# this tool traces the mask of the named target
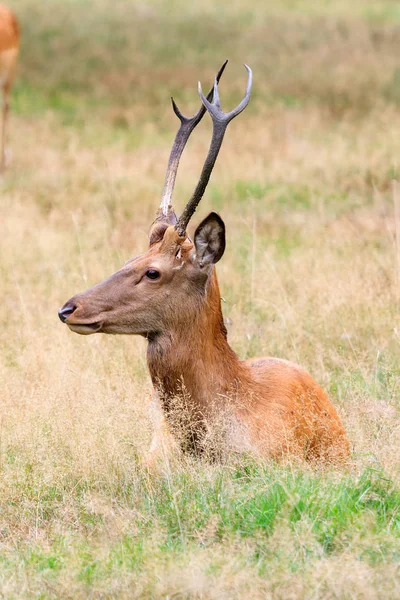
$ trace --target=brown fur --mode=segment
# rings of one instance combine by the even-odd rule
[[[231,450],[249,452],[261,458],[301,457],[308,460],[319,459],[336,462],[349,456],[349,446],[345,432],[337,413],[322,390],[307,372],[294,363],[274,358],[255,359],[240,361],[229,345],[223,320],[218,282],[213,263],[206,267],[199,263],[195,247],[189,239],[180,238],[173,227],[163,227],[158,223],[150,234],[151,244],[148,252],[128,262],[125,267],[102,283],[68,301],[64,306],[73,310],[66,320],[67,326],[79,333],[128,333],[145,335],[149,339],[147,355],[148,366],[157,397],[167,421],[171,416],[176,398],[183,397],[195,424],[190,437],[193,449],[200,452],[205,432],[217,414],[226,415],[226,443]],[[159,269],[161,278],[151,282],[145,275],[148,269]],[[157,452],[165,444],[154,439],[152,449]],[[158,435],[165,436],[166,426],[157,427]]]
[[[0,53],[12,49],[19,47],[19,26],[16,17],[10,9],[4,5],[0,4]]]
[[[9,95],[14,78],[19,48],[19,27],[15,16],[10,9],[3,5],[0,5],[0,85],[3,95],[2,104],[2,122],[0,136],[0,171],[5,167],[5,145],[6,127],[9,105]]]

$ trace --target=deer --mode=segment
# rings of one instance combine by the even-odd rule
[[[13,12],[9,8],[4,5],[0,4],[0,84],[2,92],[2,117],[0,147],[0,172],[4,170],[6,165],[6,155],[5,151],[6,133],[6,128],[9,110],[9,98],[14,77],[18,57],[20,40],[19,27],[17,20]]]
[[[147,363],[153,386],[152,415],[154,430],[146,464],[153,465],[177,450],[203,455],[209,429],[221,414],[224,425],[223,443],[229,455],[249,455],[261,460],[293,460],[338,464],[349,459],[349,444],[345,430],[336,410],[322,389],[306,370],[294,363],[283,359],[269,357],[240,360],[229,344],[221,306],[221,298],[215,265],[223,256],[226,244],[225,225],[220,215],[213,211],[197,226],[192,239],[187,232],[188,224],[204,194],[221,147],[228,124],[244,110],[249,103],[252,86],[252,70],[245,64],[248,78],[244,97],[234,110],[224,114],[221,107],[218,84],[226,65],[226,60],[214,80],[214,85],[205,97],[199,81],[198,90],[202,105],[192,118],[183,115],[172,97],[172,107],[180,123],[170,154],[160,205],[149,231],[149,247],[144,253],[127,261],[122,268],[102,282],[70,298],[58,312],[59,319],[73,332],[84,335],[97,333],[139,335],[147,339]],[[213,126],[211,143],[195,190],[178,219],[172,205],[172,196],[180,159],[189,137],[207,111],[211,117]],[[177,399],[182,399],[191,419],[186,421],[188,429],[184,442],[174,440],[173,418],[176,414]]]

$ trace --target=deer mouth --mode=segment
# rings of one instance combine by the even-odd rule
[[[67,322],[69,329],[74,332],[83,335],[88,335],[99,332],[102,326],[102,322],[96,322],[87,324],[71,323],[71,324]]]

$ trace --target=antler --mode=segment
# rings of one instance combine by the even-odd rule
[[[226,129],[230,121],[242,112],[246,107],[250,99],[252,84],[252,70],[245,63],[245,67],[248,73],[248,78],[245,96],[237,107],[230,112],[225,114],[221,108],[218,90],[218,81],[216,77],[214,85],[213,101],[211,104],[209,97],[205,98],[199,81],[198,89],[201,100],[212,118],[213,124],[213,133],[209,151],[202,170],[199,181],[191,197],[179,219],[175,227],[180,236],[184,236],[189,221],[203,196],[221,147]]]
[[[158,213],[158,218],[168,217],[172,209],[171,200],[180,159],[183,151],[188,139],[193,130],[201,120],[206,112],[206,108],[203,104],[193,117],[189,118],[182,115],[173,98],[171,98],[173,109],[175,113],[180,120],[181,124],[174,141],[170,154],[161,201]],[[219,82],[221,76],[227,64],[228,60],[226,60],[219,70],[214,81]],[[216,89],[214,84],[207,96],[207,100],[212,101]]]

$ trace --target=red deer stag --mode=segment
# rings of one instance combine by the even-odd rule
[[[19,29],[17,21],[11,10],[4,5],[0,5],[0,84],[2,91],[2,117],[0,145],[0,172],[4,170],[6,163],[5,150],[6,128],[7,119],[9,108],[9,97],[15,71],[19,48]]]
[[[149,249],[143,254],[128,261],[123,268],[101,283],[71,298],[59,311],[59,318],[73,331],[80,334],[104,333],[142,335],[148,340],[147,361],[155,392],[154,402],[157,407],[157,424],[149,456],[151,462],[171,444],[166,441],[178,398],[182,399],[191,417],[185,448],[201,452],[210,427],[220,407],[228,408],[224,430],[226,448],[239,452],[246,452],[261,458],[300,457],[310,460],[321,459],[336,463],[349,455],[349,447],[345,431],[335,409],[319,386],[306,371],[294,363],[276,358],[262,358],[240,361],[228,343],[221,307],[220,293],[214,265],[221,259],[225,249],[225,226],[220,216],[212,212],[198,225],[192,241],[186,234],[188,223],[203,195],[215,163],[229,122],[245,109],[249,101],[252,83],[252,71],[247,65],[248,79],[246,93],[237,108],[226,114],[221,109],[218,90],[218,81],[225,67],[226,61],[215,79],[214,87],[205,98],[199,85],[202,106],[192,118],[184,117],[173,100],[173,108],[181,123],[171,151],[161,203],[149,235]],[[211,116],[213,124],[212,140],[197,187],[179,219],[175,215],[171,201],[179,160],[189,136],[207,110]]]

